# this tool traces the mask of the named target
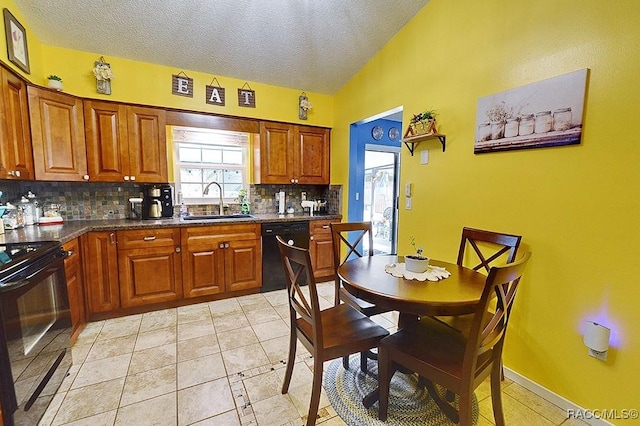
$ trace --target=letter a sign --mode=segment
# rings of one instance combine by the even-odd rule
[[[207,85],[205,90],[206,94],[206,103],[209,104],[221,106],[225,106],[225,88],[216,86]]]

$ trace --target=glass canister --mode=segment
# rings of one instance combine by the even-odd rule
[[[550,132],[552,128],[552,118],[551,111],[542,111],[535,114],[535,125],[534,132],[537,134]]]
[[[16,229],[24,227],[24,215],[21,208],[7,202],[6,209],[7,209],[3,217],[3,223],[5,229]]]
[[[521,116],[519,126],[519,135],[524,136],[533,134],[534,130],[535,123],[534,114],[526,114]]]
[[[564,131],[569,130],[572,126],[572,111],[570,107],[566,108],[560,108],[555,110],[553,116],[553,129],[556,131]]]
[[[24,214],[24,225],[32,225],[37,222],[36,217],[37,219],[36,205],[31,202],[32,201],[23,195],[20,201],[20,206]]]
[[[491,123],[488,121],[486,121],[481,123],[478,127],[477,141],[480,142],[485,142],[491,140]]]
[[[518,118],[511,118],[507,120],[505,125],[504,136],[506,138],[514,137],[518,136],[519,132],[519,123]]]

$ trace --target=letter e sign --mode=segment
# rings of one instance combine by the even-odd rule
[[[193,97],[193,79],[183,75],[177,74],[179,75],[172,75],[172,94],[176,95],[189,97]]]

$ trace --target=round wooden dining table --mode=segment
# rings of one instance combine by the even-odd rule
[[[357,297],[381,307],[398,311],[405,319],[421,316],[449,316],[473,313],[477,307],[485,284],[486,276],[476,271],[455,264],[432,259],[429,264],[443,267],[450,273],[450,277],[436,281],[420,281],[396,277],[385,271],[385,265],[404,262],[403,256],[387,255],[363,256],[362,257],[347,261],[337,269],[338,275],[347,291]]]
[[[399,312],[398,328],[402,328],[415,321],[421,316],[449,316],[469,314],[474,312],[480,300],[487,277],[474,270],[450,263],[431,259],[430,264],[444,268],[452,275],[438,281],[420,281],[396,277],[385,271],[385,266],[405,261],[402,256],[388,255],[363,256],[347,261],[338,268],[338,276],[347,291],[357,297],[378,306]],[[378,400],[379,389],[377,388],[363,398],[363,405],[368,409]]]

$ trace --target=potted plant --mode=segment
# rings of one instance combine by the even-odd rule
[[[62,79],[62,78],[54,74],[47,76],[48,82],[48,87],[59,91],[63,90]]]
[[[415,236],[410,236],[410,242],[416,251],[416,255],[409,255],[405,256],[405,269],[410,272],[417,273],[423,273],[427,271],[429,264],[429,258],[422,255],[423,249],[422,247],[416,247],[415,240]]]
[[[414,115],[413,116],[410,122],[414,134],[434,133],[436,132],[435,125],[435,118],[436,114],[434,109],[429,109]]]

